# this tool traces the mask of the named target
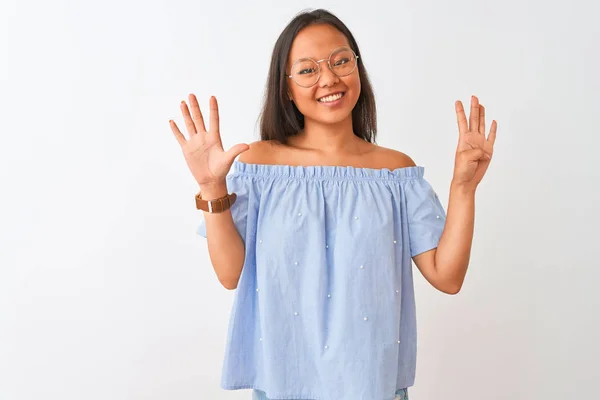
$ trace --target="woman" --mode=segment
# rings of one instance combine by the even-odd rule
[[[330,12],[318,10],[297,15],[282,32],[273,51],[261,124],[261,140],[251,145],[239,144],[225,152],[221,144],[217,100],[210,98],[210,127],[207,131],[196,97],[190,94],[191,114],[185,101],[181,106],[189,136],[185,138],[173,121],[169,121],[200,191],[196,196],[197,208],[205,212],[197,233],[207,238],[210,257],[217,277],[225,288],[237,289],[231,316],[221,385],[225,389],[253,389],[254,399],[390,400],[407,398],[407,388],[414,384],[416,352],[416,322],[411,258],[426,280],[443,293],[454,294],[460,290],[466,274],[473,234],[475,191],[490,163],[497,126],[495,120],[486,138],[484,108],[473,96],[468,122],[461,101],[456,102],[459,136],[447,215],[424,173],[406,154],[375,145],[376,125],[374,96],[355,39],[345,25]]]

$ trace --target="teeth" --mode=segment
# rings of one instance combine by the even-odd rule
[[[337,100],[341,98],[342,97],[342,93],[337,93],[339,94],[336,94],[318,99],[319,102],[332,102]]]

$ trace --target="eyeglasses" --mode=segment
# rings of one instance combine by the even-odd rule
[[[356,69],[358,57],[350,48],[343,46],[333,50],[329,58],[316,61],[311,58],[302,58],[295,61],[292,66],[290,73],[287,77],[292,79],[298,85],[306,88],[311,87],[317,83],[321,75],[320,62],[327,61],[330,69],[336,76],[343,77],[351,74]]]

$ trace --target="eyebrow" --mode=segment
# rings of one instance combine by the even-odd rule
[[[314,60],[320,60],[325,59],[330,56],[333,51],[334,50],[341,47],[346,47],[352,49],[352,47],[348,44],[341,44],[331,48],[328,52],[326,56],[321,58],[309,56],[302,56],[296,57],[294,58],[290,57],[292,61],[293,62],[299,59],[308,58],[310,58]]]

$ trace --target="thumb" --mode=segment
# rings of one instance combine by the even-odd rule
[[[251,147],[247,144],[242,144],[244,143],[235,145],[229,149],[226,153],[228,159],[230,163],[234,163],[233,162],[237,156],[238,156],[242,153],[248,150]]]
[[[464,162],[487,161],[488,161],[492,158],[487,153],[480,148],[475,148],[477,149],[473,149],[462,151],[460,154],[461,158]]]
[[[492,157],[481,148],[475,148],[473,149],[462,151],[463,157],[467,161],[489,161]]]

